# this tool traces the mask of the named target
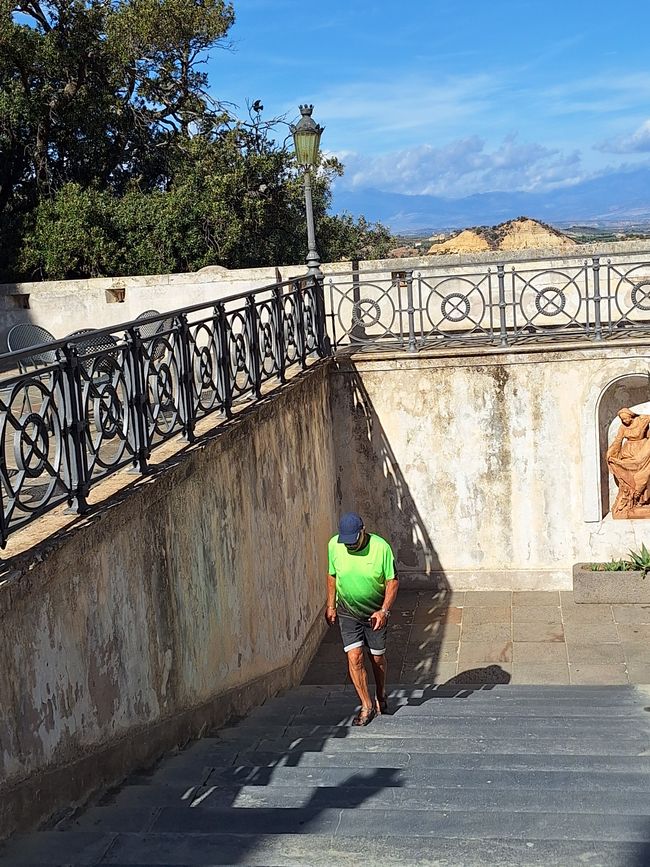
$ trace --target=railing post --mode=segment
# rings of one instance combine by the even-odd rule
[[[132,372],[133,392],[129,401],[133,414],[133,421],[136,434],[136,440],[134,454],[134,463],[138,464],[139,472],[144,475],[148,473],[148,459],[149,453],[147,419],[147,397],[143,375],[143,353],[141,333],[138,327],[132,327],[127,330],[130,360]]]
[[[600,257],[597,256],[592,258],[593,282],[594,323],[594,337],[597,341],[602,339],[601,301],[602,297],[600,293]]]
[[[185,417],[184,434],[189,442],[193,442],[195,438],[194,430],[195,426],[195,418],[193,394],[192,379],[192,368],[190,346],[190,330],[186,313],[179,314],[180,325],[179,332],[179,337],[181,345],[181,358],[182,362],[181,381],[183,388]]]
[[[415,329],[415,311],[413,293],[413,271],[406,271],[407,306],[408,330],[408,352],[417,352]]]
[[[228,336],[228,330],[225,306],[221,301],[215,305],[215,311],[217,318],[217,325],[219,337],[219,370],[218,374],[221,381],[221,394],[223,405],[223,411],[227,418],[232,418],[232,393],[231,370],[230,343]]]
[[[500,345],[504,347],[508,345],[507,323],[506,311],[505,282],[505,266],[502,264],[497,264],[497,271],[498,291],[499,323]]]
[[[70,460],[70,496],[76,500],[78,513],[84,514],[89,510],[87,499],[89,488],[85,433],[87,422],[81,411],[82,401],[80,369],[77,346],[68,342],[63,348],[65,360],[63,373],[65,417],[65,436],[68,442],[67,452]]]
[[[273,290],[274,297],[273,302],[275,325],[276,342],[278,377],[281,383],[286,382],[285,369],[285,363],[286,351],[284,335],[284,317],[283,294],[283,287],[280,285],[276,285]]]
[[[0,548],[5,549],[9,532],[7,524],[7,516],[5,512],[6,502],[7,504],[6,489],[3,488],[2,502],[0,504]],[[7,431],[6,424],[3,429],[3,436],[0,442],[0,474],[4,480],[8,480],[9,475],[6,458],[6,450],[5,439]],[[0,397],[0,405],[3,411],[7,411],[3,405]]]
[[[298,352],[302,368],[306,370],[306,344],[304,322],[304,310],[301,281],[296,281],[295,286],[296,336],[298,343]]]
[[[315,275],[313,285],[316,316],[316,324],[317,350],[320,358],[332,355],[331,344],[326,329],[325,303],[324,290],[324,277],[321,275]]]
[[[253,382],[255,394],[257,398],[261,398],[261,380],[259,350],[259,338],[257,324],[257,314],[254,295],[250,294],[247,299],[247,320],[249,332],[249,341],[250,359],[249,376]]]

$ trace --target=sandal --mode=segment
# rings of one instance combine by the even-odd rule
[[[388,714],[388,701],[386,695],[382,698],[377,697],[375,701],[375,707],[377,715],[384,715]]]
[[[352,726],[359,727],[368,725],[376,715],[376,711],[374,707],[362,707],[359,712],[352,721]]]

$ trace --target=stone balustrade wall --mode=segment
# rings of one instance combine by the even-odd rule
[[[17,827],[28,827],[58,809],[80,802],[91,792],[110,785],[169,750],[257,704],[281,688],[297,684],[322,634],[327,541],[335,525],[334,476],[327,362],[289,384],[272,399],[255,406],[95,510],[93,514],[32,548],[0,575],[0,839]]]

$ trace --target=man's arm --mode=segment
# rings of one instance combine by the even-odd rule
[[[326,620],[329,625],[333,625],[336,619],[336,609],[335,605],[336,591],[336,580],[335,576],[328,574],[327,577],[327,596],[325,616]]]
[[[396,599],[399,585],[398,578],[396,577],[386,582],[384,599],[382,607],[379,611],[373,613],[370,618],[371,625],[373,630],[377,630],[382,628],[388,623],[388,615]]]

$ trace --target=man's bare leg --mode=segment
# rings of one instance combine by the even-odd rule
[[[374,707],[373,703],[369,693],[367,675],[364,663],[364,654],[362,646],[347,651],[349,673],[353,685],[359,698],[362,708],[369,709]]]
[[[387,666],[386,658],[385,654],[379,655],[375,655],[371,653],[370,655],[376,688],[376,694],[375,709],[378,713],[382,713],[381,704],[385,706],[386,698],[386,690],[385,686],[386,682]]]

